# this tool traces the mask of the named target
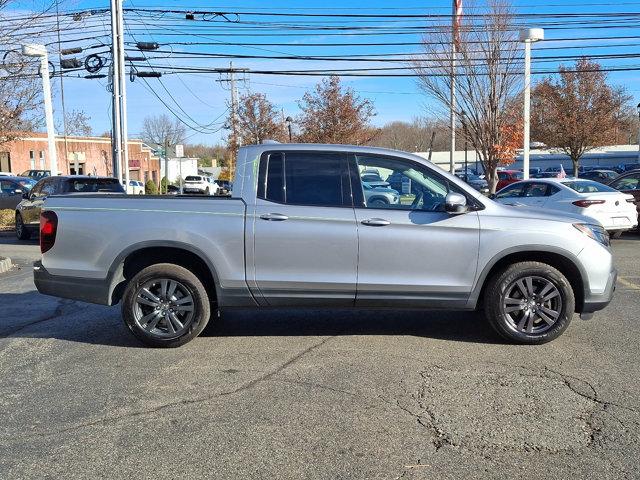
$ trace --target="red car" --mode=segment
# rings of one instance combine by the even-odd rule
[[[496,190],[497,191],[512,183],[519,182],[517,181],[523,180],[523,172],[516,170],[503,170],[497,172],[499,181],[498,179]]]

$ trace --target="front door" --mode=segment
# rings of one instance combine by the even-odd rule
[[[433,169],[412,160],[394,157],[356,154],[351,162],[356,219],[358,223],[359,253],[356,305],[378,307],[401,305],[407,307],[439,307],[464,306],[472,288],[476,272],[479,241],[479,220],[476,211],[454,215],[444,212],[444,200],[449,191],[463,192]],[[388,187],[371,188],[361,177],[362,171],[376,169],[384,180],[402,178],[403,192]]]
[[[249,283],[255,290],[254,295],[269,305],[352,306],[355,298],[358,245],[356,222],[352,205],[346,157],[342,154],[310,152],[278,151],[263,154],[260,164],[258,189],[253,221],[253,247],[253,275],[251,275],[251,265],[247,265]]]

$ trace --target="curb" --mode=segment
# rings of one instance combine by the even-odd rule
[[[0,273],[4,273],[8,271],[13,267],[11,259],[4,257],[0,257]]]

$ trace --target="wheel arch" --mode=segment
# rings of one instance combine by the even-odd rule
[[[529,248],[523,247],[506,250],[494,256],[481,272],[469,299],[469,303],[472,308],[481,307],[487,283],[496,273],[512,264],[527,261],[534,261],[547,264],[559,270],[568,280],[574,292],[575,298],[575,312],[581,312],[584,305],[585,293],[588,289],[587,276],[576,256],[566,250],[558,249],[551,249],[539,246]]]
[[[142,242],[131,246],[122,252],[113,262],[109,270],[110,283],[109,296],[111,306],[119,302],[130,279],[143,269],[151,265],[161,263],[168,263],[182,266],[193,272],[203,283],[207,291],[218,301],[221,297],[219,278],[214,266],[204,253],[192,245],[171,241],[161,241],[157,242]]]

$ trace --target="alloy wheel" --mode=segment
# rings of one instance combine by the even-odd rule
[[[526,276],[511,282],[504,291],[501,302],[501,309],[507,320],[510,327],[520,332],[530,334],[542,334],[550,329],[562,315],[563,305],[562,295],[556,285],[549,279],[539,276]]]
[[[192,322],[196,312],[195,302],[191,291],[184,285],[176,280],[165,278],[151,280],[141,285],[136,293],[134,307],[134,316],[136,324],[150,335],[162,338],[180,337],[189,327]]]

